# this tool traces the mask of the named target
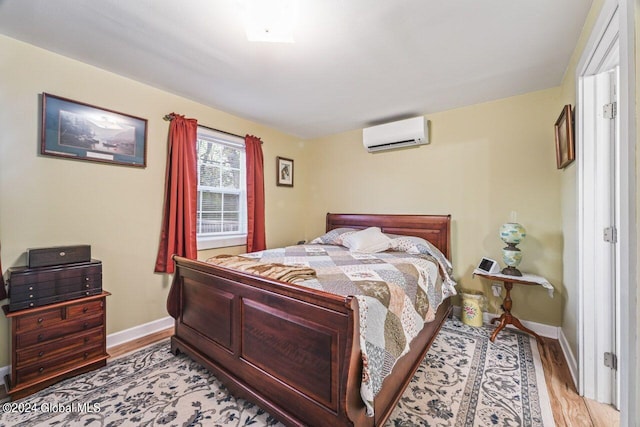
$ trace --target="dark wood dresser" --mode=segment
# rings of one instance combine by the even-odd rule
[[[12,340],[11,347],[11,372],[6,381],[11,399],[18,399],[42,389],[59,381],[106,365],[106,361],[109,356],[106,351],[106,297],[111,294],[102,290],[98,295],[92,295],[66,301],[11,312],[8,305],[2,306],[6,316],[10,319]]]

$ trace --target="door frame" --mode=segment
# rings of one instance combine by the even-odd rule
[[[618,162],[616,154],[619,141],[617,126],[619,119],[607,119],[602,116],[603,105],[618,101],[615,91],[619,66],[617,39],[613,39],[606,59],[581,79],[579,103],[578,128],[581,151],[579,161],[579,219],[578,247],[581,268],[578,276],[580,285],[578,292],[580,299],[579,322],[581,334],[579,383],[582,395],[599,402],[618,405],[618,372],[603,365],[605,351],[619,355],[619,317],[619,301],[617,297],[619,293],[618,260],[615,254],[619,252],[618,243],[604,242],[603,231],[606,227],[615,226],[620,222],[617,217],[619,192],[616,166]]]
[[[594,172],[585,167],[585,153],[595,147],[584,144],[589,142],[584,133],[590,131],[586,125],[583,109],[584,95],[581,78],[590,74],[607,55],[612,43],[618,42],[620,68],[618,98],[619,136],[619,149],[617,167],[619,174],[618,258],[619,300],[618,312],[620,320],[618,365],[619,375],[620,425],[632,425],[636,418],[637,386],[637,343],[634,331],[637,325],[636,288],[637,269],[636,190],[635,162],[636,158],[635,78],[635,13],[634,0],[605,0],[600,13],[585,47],[576,70],[576,122],[578,177],[578,290],[579,393],[587,397],[593,396],[594,374],[597,364],[602,364],[602,358],[596,354],[596,340],[592,339],[593,330],[589,330],[588,316],[597,302],[592,291],[596,284],[589,280],[589,266],[594,264],[593,251],[588,250],[588,241],[594,237],[593,228],[589,229],[588,213],[595,202],[588,190],[588,185],[594,181]]]

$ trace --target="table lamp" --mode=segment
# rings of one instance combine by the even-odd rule
[[[512,215],[512,222],[504,223],[499,230],[500,238],[508,245],[502,249],[503,262],[508,266],[502,270],[502,274],[516,276],[522,276],[522,274],[517,268],[521,261],[522,257],[522,252],[516,247],[526,236],[526,230],[520,223],[515,222],[513,212]]]

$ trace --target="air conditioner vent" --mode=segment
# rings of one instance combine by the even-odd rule
[[[423,116],[383,124],[363,129],[363,146],[370,152],[395,149],[405,147],[421,145],[429,143],[428,134],[428,123]]]

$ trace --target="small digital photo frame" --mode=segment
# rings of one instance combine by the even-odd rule
[[[499,274],[501,270],[500,267],[496,261],[486,257],[482,257],[476,269],[485,273],[490,274]]]

